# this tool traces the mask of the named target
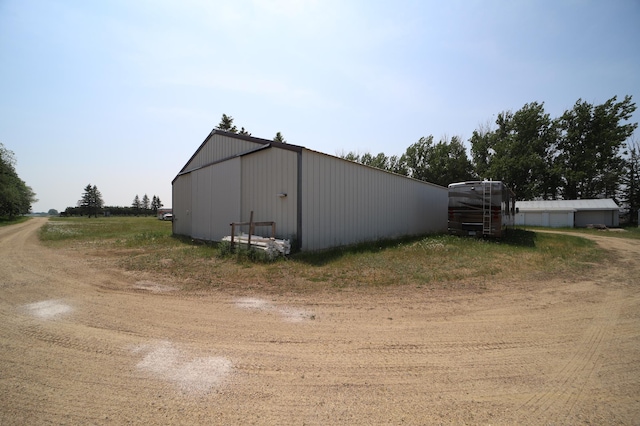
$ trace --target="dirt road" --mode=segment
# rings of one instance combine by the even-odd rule
[[[92,267],[86,259],[40,246],[36,233],[44,219],[33,219],[23,224],[0,228],[0,424],[495,424],[640,424],[640,245],[633,241],[603,237],[596,238],[605,249],[615,251],[620,260],[599,266],[588,278],[522,282],[494,282],[482,294],[465,290],[433,291],[402,287],[372,291],[338,291],[324,295],[268,298],[260,294],[234,295],[219,291],[195,295],[183,294],[173,286],[135,278],[126,272]]]

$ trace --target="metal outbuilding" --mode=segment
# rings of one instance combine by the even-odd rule
[[[254,222],[276,222],[276,238],[289,239],[295,248],[305,251],[317,250],[386,238],[442,232],[447,230],[447,188],[398,175],[297,146],[214,129],[172,181],[173,233],[207,241],[219,241],[231,232],[230,223],[249,220],[250,214],[254,211]]]
[[[516,225],[552,227],[585,227],[589,225],[604,225],[608,227],[619,227],[619,206],[611,199],[583,199],[579,200],[554,200],[516,201]]]

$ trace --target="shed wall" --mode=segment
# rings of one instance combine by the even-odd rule
[[[447,228],[447,216],[448,192],[447,188],[410,179],[309,150],[303,150],[302,154],[301,199],[302,215],[302,250],[315,250],[384,238],[392,238],[404,235],[415,235],[432,232],[445,232]]]
[[[236,218],[236,221],[248,221],[252,210],[254,214],[254,221],[276,221],[276,237],[293,240],[297,237],[298,165],[298,157],[299,153],[281,149],[268,149],[242,157],[241,188],[241,217]],[[270,230],[257,228],[256,233],[267,236]],[[248,233],[248,228],[242,230]],[[278,194],[287,194],[284,197]]]
[[[241,158],[236,158],[197,170],[191,173],[191,189],[193,210],[191,216],[191,236],[195,238],[210,241],[220,241],[225,235],[229,235],[231,230],[230,223],[239,220],[241,204],[240,200]]]
[[[172,195],[173,217],[172,229],[174,234],[178,235],[191,236],[191,217],[192,205],[191,198],[192,194],[191,183],[191,174],[185,174],[177,177],[172,185]]]
[[[520,210],[520,212],[516,214],[516,225],[529,226],[536,226],[556,228],[563,227],[573,227],[573,223],[574,211],[565,211],[553,212],[545,211],[524,211]]]
[[[262,146],[261,144],[234,138],[219,134],[212,134],[206,141],[192,159],[186,165],[182,170],[190,170],[246,152]]]
[[[553,228],[568,227],[573,227],[573,220],[574,212],[549,212],[549,226]]]
[[[543,226],[542,212],[525,212],[521,211],[516,214],[515,223],[517,225],[539,226]]]
[[[619,220],[617,211],[608,211],[586,211],[576,212],[575,217],[575,225],[581,227],[586,226],[590,224],[603,224],[609,227],[615,227],[619,226]]]

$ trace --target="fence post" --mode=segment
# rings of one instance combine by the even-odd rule
[[[250,216],[249,227],[248,246],[249,250],[251,247],[251,237],[254,232],[253,215],[253,213],[255,212],[251,211]]]
[[[235,247],[234,243],[235,231],[235,223],[231,223],[231,250],[233,251]]]

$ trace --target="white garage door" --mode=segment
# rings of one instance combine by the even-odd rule
[[[551,212],[553,213],[549,213],[549,226],[553,228],[566,227],[570,226],[569,225],[568,220],[568,213],[564,212],[560,213],[555,213]]]
[[[524,212],[525,218],[525,225],[532,226],[542,226],[542,213],[537,213],[526,212],[525,214]]]
[[[603,224],[607,226],[612,226],[611,219],[611,213],[608,211],[584,211],[582,212],[576,212],[575,217],[575,225],[582,227],[586,226],[590,224]]]

